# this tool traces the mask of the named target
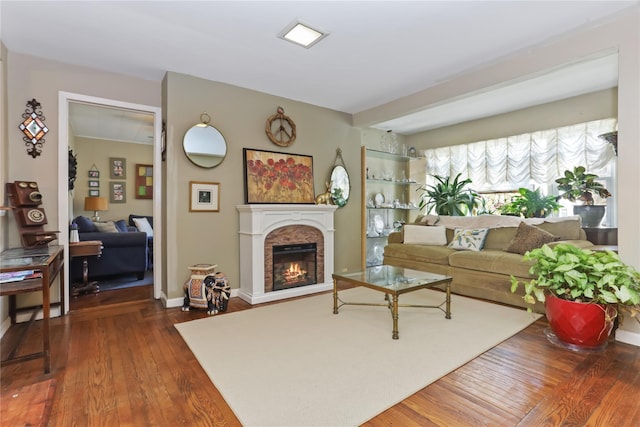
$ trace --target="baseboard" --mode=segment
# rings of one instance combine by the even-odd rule
[[[169,299],[166,296],[166,294],[162,293],[161,298],[163,305],[165,308],[169,308],[182,307],[184,301],[184,297],[175,298]],[[231,297],[237,297],[238,295],[239,289],[231,289]]]
[[[22,323],[30,321],[33,313],[32,311],[25,311],[16,313],[16,323]],[[61,310],[59,306],[55,307],[50,307],[50,318],[59,317],[61,316]],[[35,320],[43,320],[43,314],[42,309],[39,309],[36,316]]]
[[[11,321],[10,317],[8,317],[1,323],[0,328],[0,338],[8,331],[11,326]]]
[[[640,333],[636,332],[626,331],[627,330],[618,329],[615,333],[615,340],[621,342],[632,345],[640,347]]]

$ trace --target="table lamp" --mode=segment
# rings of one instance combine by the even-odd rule
[[[98,215],[98,211],[108,211],[108,203],[105,197],[85,197],[84,206],[84,211],[94,211],[94,215],[92,218],[93,221],[98,221],[101,219]]]

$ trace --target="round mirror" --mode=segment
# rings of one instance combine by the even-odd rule
[[[216,128],[205,123],[200,123],[190,128],[185,134],[183,141],[183,147],[186,155],[193,164],[205,168],[212,168],[218,165],[224,160],[227,150],[226,142],[222,134]]]
[[[350,189],[350,185],[348,173],[344,166],[340,165],[336,165],[332,170],[330,179],[331,181],[331,185],[330,190],[333,203],[339,207],[342,207],[346,205],[349,197]]]

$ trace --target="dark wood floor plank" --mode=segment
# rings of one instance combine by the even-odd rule
[[[174,324],[206,317],[204,309],[182,312],[179,308],[166,309],[157,301],[150,299],[152,289],[112,291],[77,298],[70,303],[75,309],[65,317],[52,319],[51,325],[53,373],[43,375],[41,360],[2,367],[0,378],[3,392],[48,379],[56,379],[56,387],[51,406],[49,426],[118,426],[173,425],[236,427],[241,424],[175,329]],[[502,426],[575,425],[640,427],[636,422],[640,415],[640,348],[614,342],[599,356],[569,351],[548,342],[543,331],[549,326],[544,318],[489,351],[366,422],[364,426],[439,426],[480,425]],[[24,334],[22,352],[37,350],[41,344],[41,327],[37,321],[34,328],[24,329],[19,325],[11,328],[0,341],[0,353],[6,354],[6,346]],[[251,305],[237,298],[231,298],[228,312],[252,309]]]

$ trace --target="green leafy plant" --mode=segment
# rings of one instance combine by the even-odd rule
[[[561,206],[557,201],[555,196],[543,196],[539,188],[534,190],[530,190],[526,188],[519,188],[518,195],[513,197],[511,202],[507,203],[500,208],[501,213],[505,215],[521,216],[525,218],[542,218],[546,217],[553,212],[558,211]]]
[[[331,198],[332,198],[334,204],[340,207],[344,207],[347,203],[347,201],[344,197],[344,195],[342,189],[338,187],[335,187],[332,192],[331,194]]]
[[[426,208],[428,213],[434,210],[437,215],[464,216],[470,214],[478,204],[479,195],[471,189],[465,187],[472,182],[471,179],[460,180],[460,173],[451,181],[450,177],[434,176],[438,183],[434,185],[424,185],[419,187],[416,191],[422,191],[419,206],[421,210]]]
[[[587,173],[584,166],[576,166],[573,171],[565,170],[564,176],[555,180],[558,185],[558,189],[561,193],[560,197],[562,197],[572,202],[580,201],[585,205],[594,205],[593,193],[602,198],[611,197],[611,193],[600,183],[596,181],[598,175]]]
[[[640,322],[636,316],[640,313],[640,273],[630,266],[623,263],[614,251],[595,251],[568,244],[557,244],[552,248],[546,245],[525,253],[524,259],[536,261],[529,271],[535,278],[523,283],[525,292],[524,299],[527,304],[533,305],[537,301],[544,302],[546,293],[550,293],[561,299],[578,302],[600,304],[616,304],[620,307],[624,307]],[[511,275],[511,291],[515,292],[521,283]]]

